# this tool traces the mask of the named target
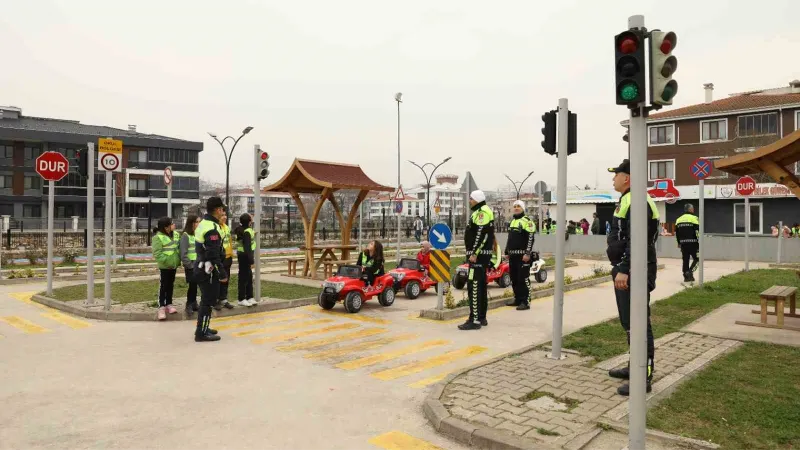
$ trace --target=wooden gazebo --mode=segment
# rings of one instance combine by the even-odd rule
[[[800,182],[798,178],[790,168],[800,160],[800,129],[799,129],[777,141],[763,147],[755,151],[736,155],[714,161],[714,165],[716,169],[739,176],[765,173],[777,183],[784,185],[800,199]]]
[[[332,250],[341,250],[341,260],[347,260],[355,246],[349,243],[354,219],[360,205],[370,191],[378,191],[393,192],[394,188],[382,185],[369,178],[358,165],[317,161],[300,159],[295,159],[286,173],[280,180],[264,189],[265,192],[278,192],[291,194],[302,216],[305,234],[305,244],[303,248],[305,255],[302,277],[316,277],[317,270],[326,258],[337,259]],[[314,239],[317,219],[326,200],[331,202],[340,225],[341,235],[341,246],[315,246]],[[340,207],[333,194],[339,190],[358,190],[359,192],[345,223]],[[303,205],[299,194],[315,194],[320,195],[310,218]],[[323,251],[319,258],[315,261],[315,252]]]

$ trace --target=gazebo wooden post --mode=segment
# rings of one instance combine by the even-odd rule
[[[309,221],[310,225],[307,231],[307,248],[313,247],[316,227],[316,222],[326,199],[332,194],[332,188],[325,187],[322,192],[320,198],[317,202],[311,217]],[[312,278],[316,278],[316,267],[313,266],[314,252],[312,249],[307,255],[309,271]],[[307,275],[304,270],[304,276],[309,276]]]
[[[329,194],[328,199],[331,203],[340,226],[340,231],[344,236],[345,230],[345,223],[340,207],[333,194],[333,189]],[[341,259],[345,260],[349,258],[349,250],[344,248],[342,250]],[[342,240],[343,244],[344,246],[344,240]]]
[[[356,214],[360,205],[365,199],[369,192],[368,190],[361,190],[358,195],[352,207],[346,223],[342,228],[342,242],[343,246],[349,245],[350,241],[351,231],[352,227]],[[345,249],[343,251],[343,258],[349,258],[349,250]],[[345,252],[348,254],[345,257]]]
[[[301,213],[301,217],[303,222],[305,238],[304,240],[305,244],[305,258],[303,270],[303,276],[307,276],[307,274],[310,269],[310,265],[313,260],[313,250],[311,249],[313,242],[313,238],[310,244],[309,241],[309,235],[308,231],[309,227],[309,220],[306,212],[301,200],[298,192],[293,188],[287,188],[287,190],[296,203],[298,209]]]

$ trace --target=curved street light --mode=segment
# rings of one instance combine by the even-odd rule
[[[440,166],[449,161],[452,157],[446,157],[442,162],[437,165],[429,162],[421,165],[409,160],[408,162],[412,164],[421,170],[426,180],[426,225],[430,228],[430,193],[431,181],[435,172]],[[430,175],[427,174],[424,168],[429,165],[434,167],[432,171],[431,171]]]
[[[520,196],[521,189],[525,181],[526,181],[533,175],[534,171],[532,171],[520,182],[516,182],[509,177],[508,175],[504,174],[505,177],[513,184],[516,191],[516,199],[519,200]]]
[[[226,170],[225,205],[230,209],[229,200],[229,180],[230,162],[234,151],[240,139],[250,132],[254,128],[251,126],[247,126],[239,137],[235,139],[231,136],[228,136],[220,140],[215,133],[208,132],[208,135],[218,142],[225,156]],[[223,143],[228,139],[234,140],[233,146],[228,154]],[[229,216],[229,222],[231,219]]]

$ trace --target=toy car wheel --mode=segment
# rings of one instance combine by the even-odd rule
[[[511,278],[509,273],[504,273],[497,281],[499,286],[504,288],[510,286],[511,284]]]
[[[363,298],[360,292],[356,291],[352,291],[348,293],[344,301],[345,310],[350,313],[355,313],[359,312],[363,304]]]
[[[459,273],[457,273],[453,276],[451,285],[455,288],[460,290],[464,288],[466,284],[466,277],[458,274]]]
[[[421,291],[421,287],[419,282],[415,281],[409,281],[404,288],[404,292],[407,298],[411,299],[415,299],[420,296]]]
[[[328,310],[332,309],[335,305],[336,301],[334,300],[329,299],[325,298],[324,293],[320,293],[318,297],[318,302],[319,306],[326,310]]]
[[[547,279],[547,271],[544,269],[540,269],[534,276],[536,281],[539,283],[544,283]]]
[[[378,299],[380,304],[385,307],[391,306],[395,300],[395,293],[394,289],[390,287],[386,289],[380,294]]]

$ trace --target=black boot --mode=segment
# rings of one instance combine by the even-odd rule
[[[214,329],[208,328],[207,330],[207,334],[216,335],[218,334],[218,331]]]
[[[481,326],[488,326],[488,321],[485,319],[480,320]]]
[[[477,330],[481,329],[481,324],[477,324],[471,321],[468,321],[458,326],[459,330]]]
[[[516,300],[509,300],[505,302],[505,305],[508,306],[518,306],[522,303],[521,302],[515,299]]]
[[[616,369],[609,370],[608,375],[613,378],[624,379],[629,379],[630,372],[629,367],[625,367]]]
[[[525,303],[521,303],[523,304],[518,305],[516,309],[517,310],[521,311],[524,310],[529,310],[530,308],[529,304]]]
[[[630,391],[630,387],[628,383],[626,383],[619,387],[617,391],[619,395],[625,396],[629,396]],[[648,379],[646,383],[646,392],[649,393],[652,391],[652,384],[651,379]]]
[[[185,309],[186,315],[191,316],[194,312],[198,311],[199,308],[196,302],[187,302]]]
[[[221,337],[217,335],[211,334],[205,334],[203,335],[195,335],[195,342],[208,342],[217,341],[221,340]]]

